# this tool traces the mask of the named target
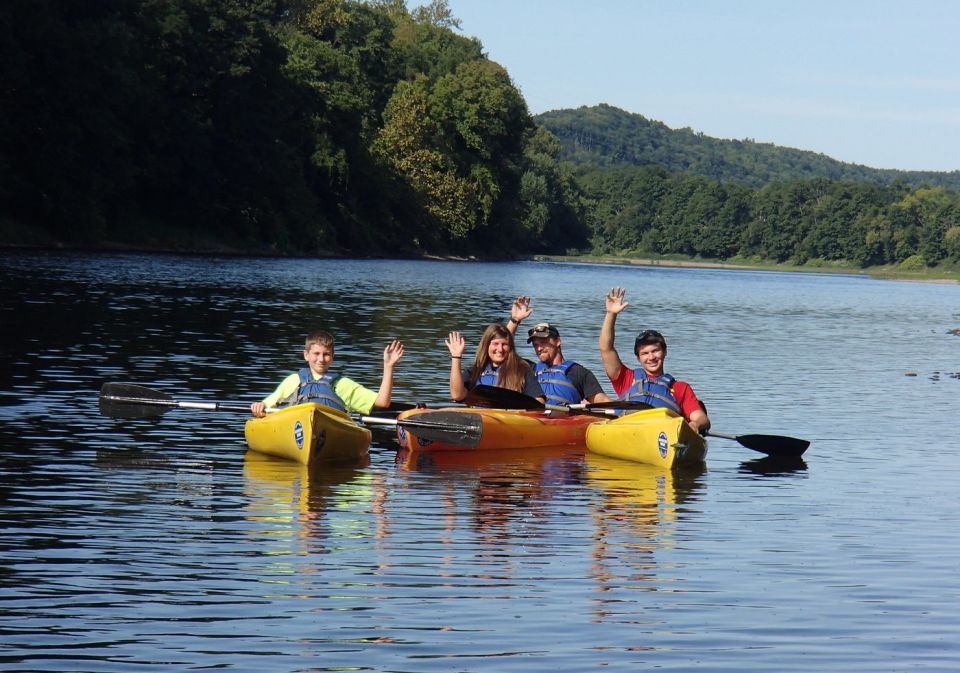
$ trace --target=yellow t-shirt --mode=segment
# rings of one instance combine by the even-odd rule
[[[369,414],[372,410],[377,397],[377,393],[359,384],[348,378],[340,376],[334,383],[334,391],[344,402],[349,410],[362,414]],[[262,401],[267,408],[274,408],[279,401],[284,399],[295,393],[299,386],[300,382],[299,374],[295,372],[286,377],[273,393]],[[320,377],[314,377],[315,381]]]

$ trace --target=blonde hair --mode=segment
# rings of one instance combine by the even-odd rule
[[[529,366],[517,353],[513,334],[503,325],[499,323],[493,323],[487,327],[481,338],[476,354],[472,374],[471,387],[474,386],[490,362],[488,351],[490,342],[496,338],[508,340],[510,349],[505,361],[497,370],[497,386],[519,392],[523,392],[526,376]]]
[[[325,347],[331,350],[334,350],[334,337],[328,332],[323,330],[319,330],[309,334],[305,340],[304,350],[307,351],[315,344]]]

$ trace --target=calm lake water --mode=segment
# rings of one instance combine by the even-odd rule
[[[0,670],[7,671],[566,671],[606,670],[791,671],[954,671],[960,668],[960,440],[960,336],[960,286],[882,281],[839,275],[536,263],[237,259],[164,256],[0,253]],[[395,337],[407,344],[394,398],[440,404],[447,400],[445,334],[459,328],[474,346],[487,322],[504,317],[517,294],[533,296],[534,319],[559,325],[566,354],[602,374],[596,343],[606,290],[626,285],[631,305],[619,320],[618,345],[626,357],[637,330],[658,327],[669,340],[668,370],[694,384],[719,432],[785,434],[812,440],[802,463],[776,464],[730,440],[712,439],[705,470],[676,474],[565,450],[415,460],[399,454],[389,432],[376,431],[369,463],[318,472],[245,453],[242,412],[172,410],[158,419],[120,421],[99,416],[96,395],[104,381],[138,383],[183,400],[251,401],[268,394],[283,375],[300,365],[303,333],[324,326],[337,335],[337,369],[374,388],[379,383],[383,346]]]

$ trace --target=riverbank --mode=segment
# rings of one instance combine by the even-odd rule
[[[646,257],[634,257],[585,254],[587,255],[537,255],[533,259],[541,261],[621,265],[658,266],[696,268],[712,268],[809,273],[830,273],[850,275],[861,275],[876,279],[934,283],[960,283],[960,270],[941,268],[915,270],[902,269],[894,265],[879,267],[859,268],[833,264],[818,260],[814,263],[801,265],[750,260],[737,260],[727,261],[672,257],[668,258]]]

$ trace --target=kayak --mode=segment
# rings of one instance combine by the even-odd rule
[[[310,402],[282,408],[261,418],[250,418],[245,425],[245,438],[250,449],[265,454],[293,460],[305,465],[309,465],[320,462],[357,461],[368,455],[371,438],[371,432],[355,423],[347,413],[316,403]]]
[[[654,408],[595,423],[589,426],[586,433],[586,445],[589,451],[605,456],[668,468],[686,465],[699,465],[705,462],[707,450],[706,440],[689,426],[682,416],[663,408]]]
[[[397,435],[401,447],[414,451],[442,451],[524,449],[546,447],[583,446],[586,428],[598,420],[592,416],[550,411],[533,411],[462,407],[433,409],[414,409],[405,411],[398,415]],[[430,425],[434,421],[454,430],[458,425],[467,428],[479,428],[479,440],[458,442],[453,438],[449,441],[425,439],[416,434],[416,424]]]

